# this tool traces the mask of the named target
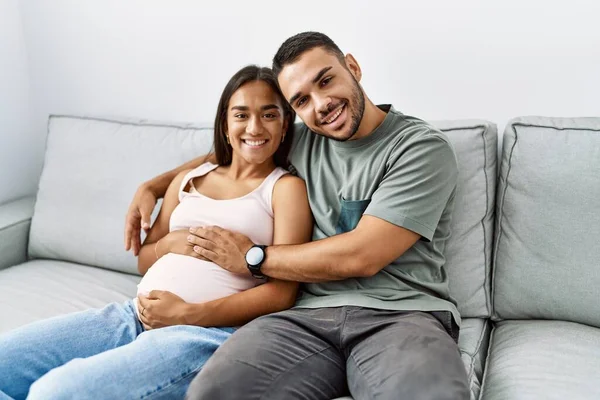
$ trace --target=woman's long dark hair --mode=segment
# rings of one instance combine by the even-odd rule
[[[223,91],[219,102],[214,125],[214,149],[218,165],[230,165],[232,160],[232,147],[227,143],[225,135],[229,102],[233,94],[246,83],[260,81],[267,83],[279,98],[283,107],[284,118],[288,124],[284,142],[280,144],[277,150],[274,154],[274,161],[276,165],[286,169],[289,167],[288,156],[293,138],[294,128],[295,113],[288,103],[279,89],[275,75],[271,69],[254,65],[250,65],[243,68],[234,75],[229,81]]]

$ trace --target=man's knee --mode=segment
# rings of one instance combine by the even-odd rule
[[[223,358],[213,357],[209,361],[192,381],[187,392],[186,399],[191,400],[208,399],[206,400],[223,399],[238,399],[245,398],[249,399],[254,398],[251,393],[258,390],[260,371],[256,368],[246,364],[232,361]]]

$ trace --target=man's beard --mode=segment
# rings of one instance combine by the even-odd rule
[[[341,139],[335,139],[341,141],[346,141],[350,139],[355,135],[358,130],[364,114],[365,106],[365,102],[364,95],[359,85],[358,81],[354,80],[354,87],[352,93],[352,97],[350,101],[352,106],[351,109],[356,110],[356,114],[353,114],[352,117],[350,130],[350,134],[347,138]]]

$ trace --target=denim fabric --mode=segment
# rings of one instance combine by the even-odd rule
[[[233,332],[232,328],[218,329],[183,325],[144,331],[135,314],[133,303],[129,301],[122,304],[112,303],[101,309],[92,309],[36,322],[0,335],[0,400],[29,398],[34,399],[98,399],[183,398],[189,383],[211,355]]]
[[[336,228],[336,234],[339,234],[349,232],[356,228],[364,212],[370,203],[371,199],[353,201],[342,199],[341,202],[341,207],[339,219]]]

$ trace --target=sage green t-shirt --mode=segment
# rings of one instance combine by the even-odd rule
[[[419,234],[422,238],[401,256],[371,278],[352,278],[339,281],[302,284],[296,307],[318,308],[349,305],[392,310],[450,311],[460,326],[460,316],[449,294],[448,277],[445,268],[444,248],[450,233],[450,225],[458,174],[456,157],[452,147],[444,134],[422,120],[404,115],[390,105],[378,106],[388,113],[381,125],[365,138],[343,142],[339,142],[313,133],[303,124],[297,125],[290,159],[299,176],[306,181],[310,205],[315,219],[313,241],[354,230],[363,214],[374,216]]]

